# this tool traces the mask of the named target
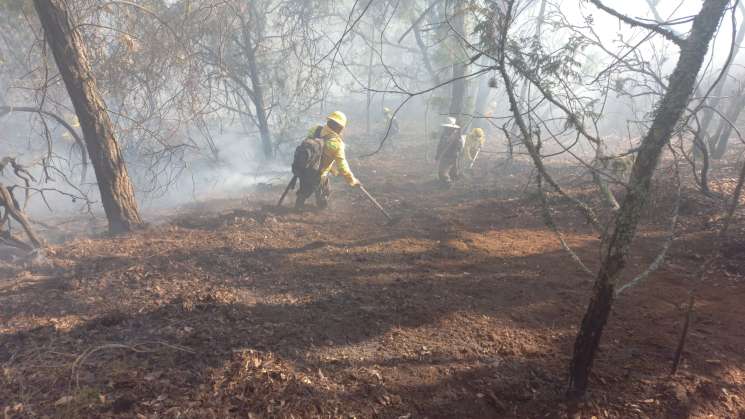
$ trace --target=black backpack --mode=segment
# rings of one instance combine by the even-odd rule
[[[296,148],[292,165],[292,171],[295,176],[301,177],[320,172],[320,163],[325,145],[325,141],[320,135],[322,127],[318,126],[315,131],[313,138],[307,138]]]

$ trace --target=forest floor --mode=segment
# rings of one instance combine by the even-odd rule
[[[284,185],[249,193],[239,199],[210,200],[168,214],[166,221],[125,237],[84,237],[51,246],[44,263],[0,262],[0,410],[5,418],[66,417],[214,418],[219,417],[459,418],[592,417],[745,417],[745,223],[739,214],[724,247],[725,259],[715,261],[698,292],[690,333],[678,375],[669,375],[691,285],[696,283],[700,267],[713,251],[722,205],[685,186],[679,228],[666,263],[644,282],[619,296],[604,334],[586,401],[569,407],[563,399],[574,338],[591,293],[593,280],[566,255],[554,234],[545,226],[529,163],[518,159],[510,165],[485,152],[470,175],[447,191],[437,187],[432,163],[423,164],[422,149],[410,149],[351,162],[370,192],[402,220],[392,227],[358,192],[335,181],[331,210],[299,212],[273,208]],[[623,281],[644,270],[658,254],[667,234],[676,189],[670,172],[661,171]],[[593,271],[599,266],[599,239],[571,204],[554,196],[552,210],[566,240]],[[601,207],[591,186],[577,176],[577,168],[554,163],[550,169],[573,194]],[[717,169],[721,180],[734,178],[735,163]]]

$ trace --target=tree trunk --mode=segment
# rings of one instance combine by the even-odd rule
[[[375,52],[374,47],[375,30],[376,22],[372,19],[370,30],[370,40],[369,38],[370,48],[367,72],[367,84],[368,88],[366,94],[366,135],[369,139],[371,132],[371,121],[372,89],[373,72],[374,56]]]
[[[465,104],[466,92],[466,81],[464,77],[466,73],[467,64],[461,62],[462,58],[460,53],[454,51],[453,56],[454,62],[452,68],[452,78],[455,80],[452,82],[451,99],[449,111],[450,115],[457,118],[461,125],[463,125],[461,120]],[[464,11],[456,9],[452,21],[453,29],[463,36],[465,36],[465,15]]]
[[[722,101],[723,90],[729,79],[729,73],[733,62],[734,64],[742,44],[745,39],[745,21],[743,21],[738,29],[734,45],[734,49],[731,61],[721,70],[724,74],[712,93],[712,98],[709,104],[712,108],[718,108]],[[708,134],[710,124],[714,121],[715,112],[711,109],[707,108],[704,111],[701,123],[700,133],[701,139],[705,141],[705,139]],[[714,151],[713,147],[709,150]]]
[[[262,147],[264,154],[267,159],[271,159],[274,154],[272,139],[269,128],[268,117],[265,107],[263,90],[258,66],[256,62],[255,51],[255,46],[248,44],[246,49],[247,51],[247,59],[249,66],[249,76],[251,80],[253,91],[252,100],[256,109],[256,115],[262,143]],[[250,38],[246,41],[250,43]]]
[[[490,82],[490,78],[486,76],[482,76],[480,80],[477,94],[474,106],[474,114],[473,118],[479,118],[471,124],[471,126],[481,128],[486,130],[490,126],[485,118],[486,109],[489,103],[489,99],[491,91]]]
[[[729,140],[733,130],[732,124],[736,124],[738,118],[745,107],[745,96],[740,91],[739,94],[734,96],[730,105],[725,113],[726,119],[721,118],[719,126],[712,138],[712,146],[711,157],[714,159],[721,159],[727,151]]]
[[[263,152],[266,159],[271,159],[274,155],[274,149],[270,131],[264,96],[262,80],[260,72],[260,65],[256,56],[256,51],[259,45],[260,40],[264,39],[264,28],[265,24],[264,20],[263,12],[257,8],[255,2],[247,2],[248,7],[248,11],[247,15],[242,14],[238,15],[241,21],[242,49],[246,56],[246,61],[248,65],[248,76],[251,81],[251,88],[244,87],[248,94],[255,108],[256,118],[256,122],[259,129]],[[252,28],[255,32],[252,35]],[[247,17],[252,20],[246,20]],[[243,85],[243,81],[239,82]]]
[[[705,142],[699,138],[694,138],[694,148],[700,153],[702,160],[702,166],[700,176],[700,187],[703,194],[710,195],[709,181],[710,159],[710,155],[709,151],[706,147]]]
[[[541,45],[541,34],[542,28],[545,18],[546,0],[542,0],[540,6],[538,14],[536,18],[536,30],[534,34],[534,42]],[[530,92],[528,89],[530,83],[524,83],[518,98],[522,103],[530,104]],[[516,136],[519,134],[519,129],[517,126],[513,125],[511,132],[511,135]]]
[[[134,194],[134,190],[121,155],[121,151],[115,138],[111,121],[105,109],[104,101],[98,92],[95,80],[91,71],[84,42],[80,34],[72,24],[63,0],[34,0],[34,4],[47,40],[65,84],[79,121],[91,162],[94,168],[101,197],[111,233],[121,233],[130,231],[142,224]]]
[[[433,67],[427,45],[425,43],[419,28],[419,23],[415,21],[413,24],[413,29],[415,37],[416,43],[420,50],[422,55],[422,59],[426,69],[431,79],[434,86],[441,84],[439,78]]]
[[[706,0],[699,14],[695,17],[690,35],[681,49],[679,60],[670,78],[668,89],[657,107],[652,125],[642,142],[632,171],[629,189],[618,212],[614,229],[605,246],[604,259],[595,282],[594,291],[576,339],[570,368],[569,397],[581,398],[586,392],[593,362],[601,336],[612,306],[615,283],[626,262],[628,251],[637,229],[641,211],[647,202],[652,176],[656,168],[663,148],[670,138],[676,125],[685,109],[695,86],[697,76],[707,52],[709,43],[726,9],[728,0]]]

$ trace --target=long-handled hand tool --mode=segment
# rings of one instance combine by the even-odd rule
[[[469,170],[473,168],[475,162],[481,150],[481,148],[479,148],[476,152],[473,158],[470,163],[468,170],[469,168]]]
[[[297,176],[293,176],[293,177],[289,183],[281,196],[277,205],[277,207],[281,207],[284,200],[286,196],[291,189],[294,189],[298,178]]]
[[[391,216],[373,196],[365,189],[363,185],[359,185],[359,188],[370,201],[382,212],[388,221],[387,225],[392,225],[400,221],[400,217],[395,218]]]

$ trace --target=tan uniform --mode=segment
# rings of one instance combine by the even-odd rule
[[[438,178],[448,187],[453,181],[459,177],[458,164],[459,158],[464,146],[464,138],[460,134],[460,129],[446,127],[442,135],[438,148],[436,157],[438,161]]]

